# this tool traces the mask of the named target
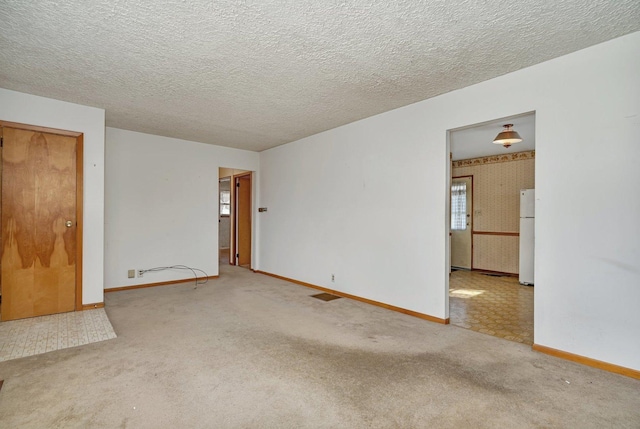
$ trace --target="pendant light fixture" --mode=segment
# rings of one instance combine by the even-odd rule
[[[520,136],[516,131],[512,130],[513,124],[503,124],[504,130],[497,135],[493,142],[495,144],[500,144],[507,148],[511,146],[512,144],[521,142],[522,138]]]

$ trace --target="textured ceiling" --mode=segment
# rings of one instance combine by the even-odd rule
[[[43,1],[3,0],[0,4],[0,87],[106,109],[107,126],[258,151],[523,68],[609,39],[640,30],[640,2],[636,0],[517,0],[412,0],[380,1],[242,0],[212,1],[208,0],[104,1],[87,0]]]

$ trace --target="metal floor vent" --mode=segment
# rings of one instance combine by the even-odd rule
[[[323,301],[330,301],[341,298],[342,297],[334,295],[327,293],[319,293],[321,294],[311,295],[311,297],[319,299]]]

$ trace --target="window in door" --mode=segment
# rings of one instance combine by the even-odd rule
[[[467,214],[466,199],[467,187],[465,182],[453,183],[451,189],[451,230],[466,230],[467,226],[466,216]]]
[[[230,191],[228,190],[224,190],[220,191],[220,215],[223,216],[229,216],[230,214]]]

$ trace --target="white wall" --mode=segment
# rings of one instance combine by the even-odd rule
[[[640,32],[470,87],[328,131],[260,153],[260,206],[268,206],[268,212],[259,214],[260,258],[258,269],[435,316],[448,318],[447,220],[448,164],[447,130],[536,110],[536,235],[535,343],[635,369],[640,369],[640,229],[640,78]],[[331,273],[337,274],[335,284],[330,281]]]
[[[2,120],[84,133],[83,217],[83,304],[103,303],[104,213],[104,138],[105,114],[104,110],[21,93],[0,88],[0,119]]]
[[[190,278],[192,273],[184,271],[166,271],[146,274],[141,278],[128,279],[127,274],[128,269],[140,269],[181,264],[202,269],[210,276],[218,275],[218,167],[229,166],[256,171],[259,165],[258,153],[111,128],[106,128],[105,242],[105,288],[109,288]]]

